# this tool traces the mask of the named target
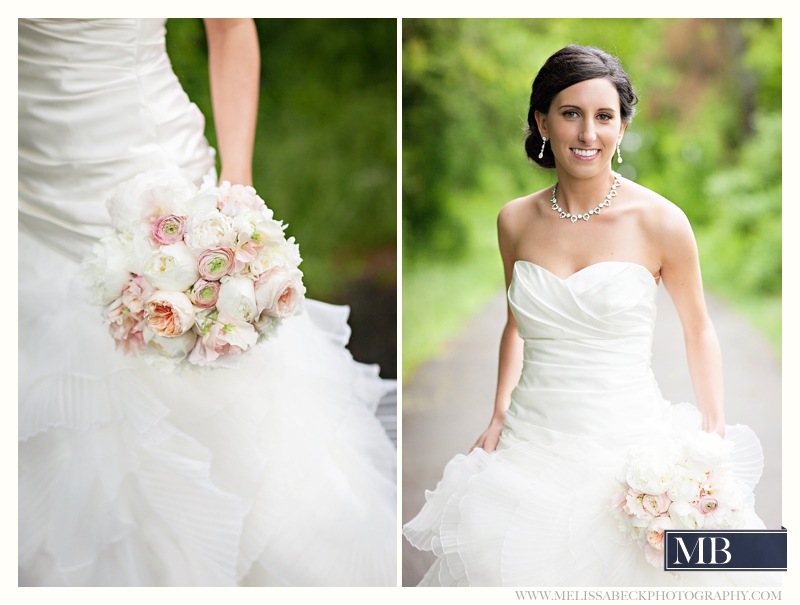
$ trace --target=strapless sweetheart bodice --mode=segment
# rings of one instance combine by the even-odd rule
[[[593,264],[564,279],[531,262],[517,260],[508,294],[509,303],[525,343],[522,377],[512,396],[512,403],[506,416],[507,438],[530,439],[530,427],[541,427],[566,434],[627,434],[647,430],[660,415],[665,404],[650,369],[651,350],[656,314],[657,283],[645,267],[636,263],[612,261]]]

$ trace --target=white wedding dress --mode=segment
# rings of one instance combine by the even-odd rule
[[[648,563],[642,550],[621,532],[611,506],[612,495],[621,489],[617,479],[630,447],[664,435],[700,429],[700,413],[690,404],[671,405],[663,400],[649,365],[656,311],[657,282],[644,266],[627,262],[604,262],[589,266],[564,280],[532,263],[517,260],[507,298],[525,343],[522,379],[513,392],[498,447],[490,454],[481,449],[451,459],[436,490],[425,494],[427,501],[419,514],[404,527],[404,535],[417,549],[430,550],[438,557],[419,585],[428,586],[623,586],[773,584],[779,581],[778,574],[746,572],[691,572],[674,575]],[[764,461],[760,444],[748,426],[727,426],[726,439],[734,441],[733,469],[751,489],[760,477]],[[746,527],[763,528],[763,523],[751,512]]]
[[[119,183],[149,169],[174,163],[197,184],[213,168],[214,154],[203,137],[204,118],[183,92],[166,56],[164,20],[43,20],[19,20],[19,584],[24,585],[197,585],[396,586],[396,451],[374,414],[379,399],[396,385],[379,378],[377,367],[356,363],[345,348],[349,335],[346,309],[308,300],[305,314],[284,321],[277,336],[257,346],[236,369],[185,375],[163,373],[139,359],[116,351],[99,308],[89,304],[86,287],[78,277],[80,261],[111,224],[104,203]]]

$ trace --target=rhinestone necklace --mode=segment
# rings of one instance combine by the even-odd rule
[[[612,171],[614,178],[614,182],[609,193],[604,200],[598,206],[586,213],[574,215],[563,211],[556,201],[556,194],[558,182],[553,186],[550,202],[552,210],[557,211],[560,219],[568,218],[572,223],[576,223],[578,219],[582,219],[587,222],[592,214],[599,215],[602,207],[609,207],[611,198],[617,196],[616,188],[620,185],[620,175]]]

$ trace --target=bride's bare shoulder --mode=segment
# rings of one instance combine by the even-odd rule
[[[629,202],[629,207],[642,217],[646,223],[673,225],[684,221],[686,216],[679,206],[651,189],[626,179],[624,184]]]
[[[629,208],[636,212],[642,226],[651,236],[668,239],[677,235],[691,234],[691,228],[684,212],[679,206],[663,196],[637,183],[626,179],[624,183],[629,201]]]
[[[501,234],[505,234],[512,235],[525,226],[529,225],[541,215],[544,205],[549,203],[549,197],[551,192],[551,188],[547,188],[510,201],[505,204],[500,211],[498,217],[498,229]]]

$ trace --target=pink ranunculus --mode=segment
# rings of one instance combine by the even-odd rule
[[[234,265],[234,254],[232,250],[228,248],[213,248],[201,252],[197,259],[197,268],[200,275],[203,279],[210,281],[215,280],[219,280],[230,273]]]
[[[642,504],[643,508],[654,516],[657,516],[663,513],[667,512],[671,503],[670,499],[666,493],[655,495],[645,494],[642,500]]]
[[[156,291],[144,304],[144,322],[157,335],[169,338],[179,336],[191,328],[195,320],[195,311],[191,301],[183,292],[165,291]]]
[[[219,296],[220,286],[220,282],[216,281],[209,281],[201,278],[193,285],[190,298],[195,305],[200,308],[207,309],[215,306]]]
[[[713,512],[717,509],[718,505],[718,501],[716,499],[709,496],[702,496],[697,503],[697,507],[700,512],[705,515]]]
[[[153,236],[160,244],[167,245],[174,244],[182,241],[185,231],[185,226],[186,222],[184,217],[172,214],[167,214],[159,217],[154,223],[152,229]]]

